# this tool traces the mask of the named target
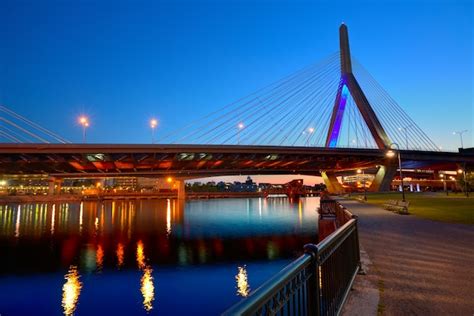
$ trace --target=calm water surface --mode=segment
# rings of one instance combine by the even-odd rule
[[[92,314],[123,315],[217,315],[256,288],[300,254],[303,244],[317,241],[317,214],[318,198],[306,198],[292,203],[286,198],[250,199],[223,199],[181,202],[174,200],[164,200],[0,205],[0,315],[88,315]]]

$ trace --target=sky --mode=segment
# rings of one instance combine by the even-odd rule
[[[473,6],[472,1],[245,1],[44,1],[0,0],[0,18],[4,26],[0,30],[0,103],[74,142],[81,142],[82,134],[77,118],[83,113],[89,117],[88,141],[98,143],[151,143],[149,119],[158,118],[157,136],[185,125],[189,122],[321,59],[338,50],[338,28],[342,21],[348,26],[352,53],[427,134],[433,141],[444,149],[457,149],[460,145],[459,136],[453,135],[453,131],[470,130],[464,136],[465,147],[473,147],[474,114],[473,107],[474,39]]]

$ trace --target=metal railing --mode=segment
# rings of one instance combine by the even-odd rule
[[[256,290],[248,297],[242,300],[223,313],[225,315],[339,315],[360,267],[360,260],[357,223],[357,218],[336,201],[332,201],[335,219],[341,226],[318,244],[308,244],[304,246],[304,254],[290,264]]]

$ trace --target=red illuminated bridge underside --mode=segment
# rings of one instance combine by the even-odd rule
[[[58,175],[65,177],[123,176],[128,175],[144,176],[149,175],[171,175],[185,178],[208,176],[250,174],[291,174],[320,175],[321,171],[342,171],[370,167],[390,163],[391,159],[386,157],[386,151],[378,149],[353,149],[298,147],[230,145],[147,145],[103,144],[0,144],[0,174],[9,175],[30,174]],[[474,155],[469,152],[459,153],[416,151],[401,151],[404,168],[444,169],[453,169],[463,163],[474,165]]]

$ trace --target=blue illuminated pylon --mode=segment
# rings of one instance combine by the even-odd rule
[[[347,86],[344,82],[344,80],[341,80],[342,88],[339,90],[341,91],[338,104],[337,111],[335,119],[334,124],[330,137],[329,146],[327,147],[336,147],[338,142],[339,134],[341,128],[342,120],[345,109],[345,107],[349,93]]]
[[[342,24],[339,29],[340,35],[340,49],[341,71],[341,78],[336,97],[326,140],[326,147],[336,147],[338,142],[340,132],[345,109],[348,96],[351,95],[359,110],[378,148],[383,149],[389,147],[391,142],[379,120],[352,72],[351,58],[350,54],[347,28],[345,24]]]

